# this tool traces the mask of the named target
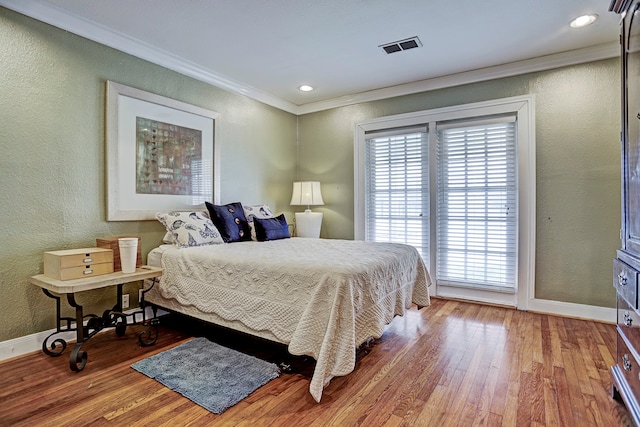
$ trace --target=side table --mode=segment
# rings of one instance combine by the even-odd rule
[[[82,345],[93,336],[105,328],[114,327],[117,335],[121,336],[125,334],[127,324],[143,324],[149,328],[139,334],[138,339],[141,345],[146,346],[155,344],[157,337],[157,320],[155,316],[151,319],[146,319],[144,294],[152,288],[163,272],[162,268],[143,266],[136,269],[135,273],[122,273],[121,271],[102,275],[62,281],[41,274],[31,277],[31,283],[42,288],[45,295],[56,300],[56,331],[51,334],[43,341],[42,348],[44,353],[53,357],[59,356],[66,348],[67,344],[65,340],[59,337],[52,341],[49,346],[49,340],[55,335],[63,332],[76,331],[76,343],[71,353],[69,361],[70,369],[77,372],[83,370],[87,361],[87,353],[81,350]],[[94,314],[84,315],[82,306],[76,302],[75,295],[78,292],[93,290],[117,285],[117,301],[111,310],[105,310],[101,317]],[[124,284],[152,278],[151,286],[143,290],[139,310],[126,314],[121,311],[122,289]],[[75,308],[75,318],[61,317],[61,307],[60,303],[61,295],[65,295],[70,306]],[[126,321],[130,316],[131,322]]]

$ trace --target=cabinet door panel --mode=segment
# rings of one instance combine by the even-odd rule
[[[626,44],[625,48],[626,54],[626,70],[625,77],[627,88],[627,110],[626,114],[627,134],[626,143],[624,147],[625,163],[625,179],[624,194],[626,201],[624,232],[625,232],[625,250],[640,255],[640,11],[637,3],[628,18]]]
[[[626,117],[627,137],[623,148],[624,160],[624,193],[626,209],[624,215],[624,240],[623,245],[628,252],[640,254],[640,15],[639,2],[633,6],[633,13],[629,14],[628,24],[628,34],[625,41],[626,64],[625,77],[627,88],[626,98],[627,106]]]

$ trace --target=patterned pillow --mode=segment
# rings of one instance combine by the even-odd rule
[[[164,236],[163,239],[163,243],[168,244],[174,244],[176,240],[175,239],[172,232],[167,231]]]
[[[265,241],[291,238],[288,225],[284,214],[282,214],[277,217],[264,219],[256,218],[254,220],[257,238],[258,241]]]
[[[275,217],[268,205],[260,205],[244,206],[243,204],[243,209],[251,231],[251,238],[253,241],[257,241],[254,222],[254,218],[266,219]]]
[[[224,243],[220,233],[205,213],[206,212],[169,212],[167,213],[158,213],[156,217],[174,237],[175,243],[178,247],[190,247]]]
[[[211,219],[221,234],[223,240],[227,243],[251,240],[251,235],[249,226],[245,216],[241,202],[232,203],[224,205],[215,205],[208,202],[204,202],[207,208]]]

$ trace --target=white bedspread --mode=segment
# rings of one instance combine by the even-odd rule
[[[267,242],[241,242],[182,249],[165,246],[161,261],[164,273],[155,292],[159,292],[163,300],[173,300],[183,306],[192,306],[202,313],[211,313],[227,321],[240,323],[253,331],[264,331],[286,345],[291,354],[312,356],[317,362],[310,386],[310,392],[316,401],[320,401],[323,389],[333,377],[349,374],[355,368],[355,348],[369,337],[380,337],[385,326],[397,315],[403,315],[413,302],[420,306],[429,306],[430,276],[415,248],[405,245],[339,240],[294,238]],[[148,300],[155,302],[151,291]]]

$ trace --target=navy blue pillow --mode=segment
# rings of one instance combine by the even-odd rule
[[[274,218],[261,219],[257,217],[253,220],[256,233],[256,237],[258,241],[265,241],[291,238],[288,225],[284,213]]]
[[[241,202],[232,203],[224,205],[215,205],[205,201],[208,212],[212,221],[220,233],[225,243],[251,240],[251,236],[250,227],[246,219]]]

